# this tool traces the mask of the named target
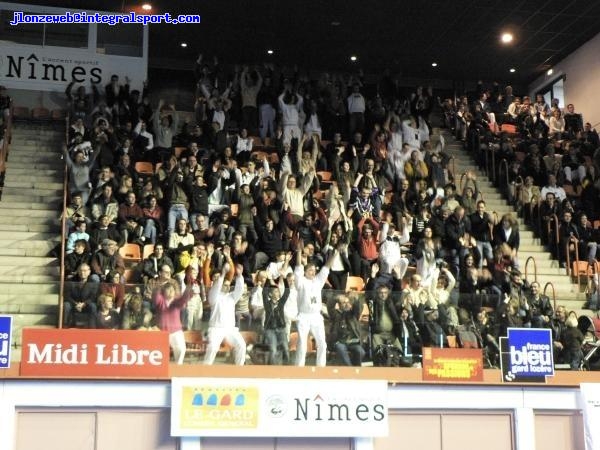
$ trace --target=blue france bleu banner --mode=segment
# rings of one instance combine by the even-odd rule
[[[12,323],[12,316],[0,316],[0,369],[9,368],[10,366],[10,353],[11,345]]]
[[[506,337],[500,338],[501,361],[503,381],[510,382],[545,382],[547,376],[554,376],[552,333],[550,329],[515,328],[508,328]]]

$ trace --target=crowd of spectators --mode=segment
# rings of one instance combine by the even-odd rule
[[[395,351],[399,364],[417,364],[422,346],[448,346],[448,337],[474,332],[490,366],[498,363],[498,339],[507,327],[538,326],[553,328],[556,358],[578,369],[582,355],[568,339],[569,320],[564,308],[555,311],[536,283],[526,283],[518,269],[519,229],[516,215],[528,211],[537,194],[547,199],[539,209],[543,223],[552,213],[560,216],[558,257],[564,262],[567,241],[578,247],[580,258],[595,259],[596,237],[587,224],[597,218],[599,137],[570,105],[564,113],[559,104],[515,97],[509,87],[477,85],[477,91],[457,99],[439,100],[429,86],[404,94],[386,72],[374,88],[366,84],[363,74],[341,75],[320,74],[315,80],[297,70],[285,72],[267,63],[264,67],[235,66],[231,72],[199,56],[194,70],[197,78],[194,119],[182,118],[174,106],[160,99],[154,109],[146,83],[141,94],[114,75],[101,96],[96,85],[90,94],[81,86],[73,93],[73,82],[68,88],[71,124],[65,156],[69,169],[69,193],[64,326],[143,329],[155,327],[169,331],[175,360],[182,363],[185,352],[183,329],[205,332],[209,340],[205,362],[212,363],[223,339],[233,346],[237,365],[245,362],[246,345],[238,330],[259,330],[270,363],[291,362],[288,346],[290,334],[297,329],[296,364],[303,365],[314,336],[317,365],[326,365],[327,350],[335,353],[340,364],[359,365],[371,357],[375,364],[389,364]],[[474,173],[466,172],[463,183],[452,171],[443,136],[432,124],[438,122],[453,133],[483,166],[488,148],[496,149],[492,157],[509,161],[507,194],[517,209],[514,214],[486,210]],[[134,244],[147,254],[131,273],[118,248]],[[514,133],[500,132],[502,124],[514,125]],[[569,183],[575,195],[566,196],[562,184]],[[135,169],[150,162],[151,172]],[[131,293],[126,283],[137,283]]]

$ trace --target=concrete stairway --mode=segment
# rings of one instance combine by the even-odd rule
[[[13,315],[14,342],[20,346],[22,326],[56,326],[58,318],[59,262],[53,251],[60,242],[60,232],[59,219],[62,207],[64,161],[60,158],[64,137],[64,129],[62,125],[23,123],[17,122],[14,127],[0,207],[0,313]]]
[[[556,302],[566,306],[567,310],[581,310],[585,302],[585,296],[583,288],[572,282],[571,278],[566,274],[566,269],[560,268],[558,261],[553,259],[550,252],[541,245],[539,238],[535,238],[532,230],[524,224],[523,220],[519,219],[520,234],[521,242],[519,253],[520,270],[524,273],[527,260],[532,257],[537,267],[537,280],[543,289],[547,282],[552,282],[556,291]],[[487,211],[496,211],[500,217],[505,213],[512,212],[516,215],[512,206],[507,204],[501,193],[495,188],[484,173],[480,171],[468,152],[464,150],[461,142],[457,142],[448,134],[444,134],[446,142],[446,151],[455,158],[456,167],[457,185],[460,179],[460,175],[467,170],[477,174],[477,183],[485,201]],[[533,261],[527,265],[527,278],[530,283],[535,279]],[[549,286],[546,293],[552,299],[552,290]]]

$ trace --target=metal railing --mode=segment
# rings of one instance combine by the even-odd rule
[[[543,295],[548,295],[546,294],[548,287],[551,287],[552,289],[553,305],[554,311],[556,311],[556,290],[554,284],[551,282],[547,282],[544,287],[543,291]]]
[[[559,242],[559,220],[557,214],[552,214],[548,222],[547,227],[548,245],[550,246],[554,243],[555,254],[558,259],[560,253]],[[552,223],[554,223],[554,238],[555,238],[553,242],[551,242],[552,234]]]
[[[64,288],[65,290],[65,259],[66,251],[67,219],[66,215],[68,192],[68,166],[65,157],[64,161],[63,178],[63,199],[61,219],[61,240],[60,263],[60,274],[59,297],[58,328],[62,328],[63,320]],[[70,122],[68,113],[65,122],[65,141],[64,145],[68,146],[69,124]]]
[[[574,241],[570,239],[565,243],[565,255],[567,274],[574,278],[577,277],[577,283],[579,286],[580,282],[579,249],[579,241],[577,240]],[[571,265],[571,256],[570,245],[573,244],[575,257],[573,262],[575,263]]]
[[[538,281],[537,272],[537,264],[534,257],[533,256],[529,256],[526,261],[525,264],[524,269],[524,273],[525,279],[527,279],[529,262],[531,261],[533,262],[534,272],[534,281],[536,282]]]
[[[509,169],[507,158],[503,158],[500,162],[498,169],[498,174],[497,187],[502,191],[506,188],[506,195],[509,201],[509,204],[512,204],[512,197],[511,199],[512,193],[510,192]],[[504,186],[500,182],[505,178],[506,182]]]
[[[456,180],[456,159],[454,155],[450,156],[448,164],[448,171],[450,172],[452,181],[453,180]]]
[[[0,146],[0,199],[1,201],[5,173],[6,169],[6,160],[8,156],[10,143],[12,138],[12,120],[13,116],[11,108],[7,117],[6,120],[4,136],[2,143],[2,146]],[[4,114],[1,110],[0,114]]]

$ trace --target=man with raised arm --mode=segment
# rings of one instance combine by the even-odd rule
[[[322,367],[326,365],[326,340],[323,316],[321,315],[322,303],[321,292],[327,279],[335,256],[339,255],[337,249],[333,252],[323,268],[317,274],[316,267],[312,262],[303,267],[301,262],[304,243],[300,240],[297,250],[296,268],[294,272],[296,280],[298,311],[297,327],[298,331],[298,340],[296,354],[296,366],[305,366],[308,337],[309,331],[316,340],[317,352],[316,365]]]
[[[223,340],[233,346],[236,365],[244,365],[246,353],[246,344],[243,337],[235,325],[236,320],[235,313],[235,306],[242,296],[244,290],[243,267],[238,264],[235,268],[235,287],[231,293],[231,282],[225,278],[230,269],[229,264],[231,263],[229,255],[225,255],[230,262],[223,266],[221,273],[214,282],[208,294],[208,299],[211,309],[211,314],[209,322],[208,337],[208,343],[205,357],[204,364],[209,365],[213,364],[218,351]]]

